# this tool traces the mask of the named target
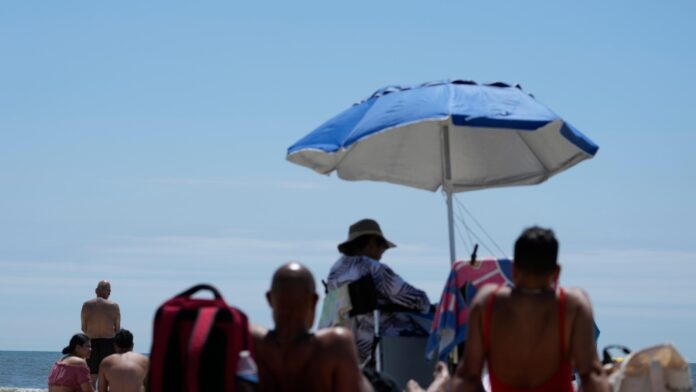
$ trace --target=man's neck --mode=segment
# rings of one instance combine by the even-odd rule
[[[554,290],[550,287],[535,287],[537,288],[521,287],[515,286],[514,288],[513,286],[513,291],[519,293],[529,295],[539,295],[552,292]]]
[[[305,329],[294,328],[292,329],[283,329],[276,327],[276,329],[269,331],[269,337],[277,343],[281,345],[291,345],[296,344],[305,340],[312,334]]]
[[[514,286],[517,291],[522,293],[537,294],[545,292],[554,291],[555,282],[553,276],[549,276],[545,275],[541,276],[526,274],[519,274],[514,281]]]

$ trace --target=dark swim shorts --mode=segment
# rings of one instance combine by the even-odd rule
[[[87,360],[90,370],[90,374],[98,374],[99,366],[102,360],[107,356],[115,353],[114,342],[114,338],[95,338],[90,340],[92,349],[90,357]]]

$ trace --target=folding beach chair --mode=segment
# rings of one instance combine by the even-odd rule
[[[369,366],[381,372],[383,367],[382,360],[382,338],[380,328],[380,317],[382,312],[398,312],[411,311],[413,310],[400,305],[392,304],[380,305],[377,300],[378,294],[372,276],[368,274],[355,281],[348,284],[348,290],[352,308],[349,313],[349,317],[354,317],[358,315],[368,314],[372,311],[374,322],[374,335],[371,354],[360,367]]]

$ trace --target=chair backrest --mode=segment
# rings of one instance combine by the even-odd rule
[[[379,295],[373,278],[369,273],[359,279],[348,284],[348,290],[352,308],[348,315],[352,317],[363,314],[367,314],[377,310],[384,312],[401,312],[418,311],[417,309],[413,309],[400,305],[391,303],[387,304],[379,304],[377,300]]]
[[[369,313],[377,309],[377,298],[378,294],[372,276],[368,274],[359,279],[348,284],[348,289],[352,308],[349,314],[352,318],[357,315]]]

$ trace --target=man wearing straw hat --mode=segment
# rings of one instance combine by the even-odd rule
[[[380,262],[383,253],[396,245],[385,238],[378,223],[372,219],[363,219],[350,226],[347,240],[337,246],[341,256],[331,269],[326,282],[327,296],[324,305],[323,314],[336,314],[335,309],[328,309],[339,303],[328,299],[343,287],[368,275],[372,277],[376,291],[378,305],[395,305],[426,313],[430,307],[430,302],[425,292],[414,287],[406,282],[388,266]],[[396,336],[405,334],[412,336],[426,336],[428,332],[405,313],[383,312],[380,317],[380,330],[382,336]],[[374,335],[374,321],[372,313],[352,316],[346,323],[353,333],[356,341],[361,362],[370,357]],[[337,325],[334,317],[322,317],[319,328]]]

